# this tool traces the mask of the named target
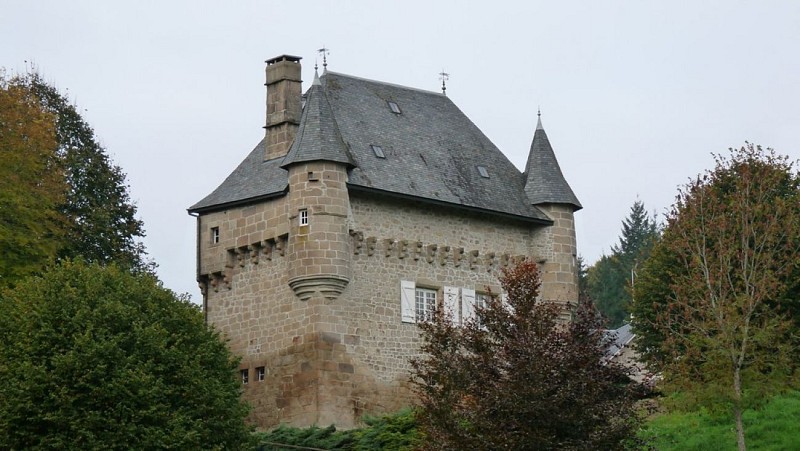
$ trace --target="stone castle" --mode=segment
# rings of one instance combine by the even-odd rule
[[[582,207],[561,172],[540,120],[536,127],[525,171],[521,173],[448,97],[442,94],[326,71],[302,94],[300,57],[284,55],[267,61],[266,136],[219,187],[188,210],[197,217],[198,239],[197,271],[206,319],[228,338],[231,349],[242,357],[240,371],[246,400],[254,407],[250,419],[263,429],[283,423],[299,426],[333,424],[346,428],[356,425],[363,414],[395,411],[414,402],[409,383],[409,358],[418,354],[419,338],[416,322],[426,320],[436,308],[446,308],[457,322],[469,320],[476,306],[501,293],[497,277],[501,268],[525,258],[535,258],[543,272],[542,298],[564,302],[577,300],[576,244],[573,213]]]

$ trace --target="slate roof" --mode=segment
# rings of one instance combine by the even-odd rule
[[[285,194],[288,189],[288,172],[280,167],[283,158],[264,161],[264,155],[266,155],[266,146],[265,139],[262,139],[232,173],[210,194],[188,209],[191,212],[211,211],[244,203],[248,203]]]
[[[536,205],[549,203],[566,204],[572,205],[578,211],[582,206],[564,177],[562,173],[549,140],[541,124],[541,118],[539,118],[530,150],[525,171],[526,180],[525,191],[532,203]]]
[[[295,139],[280,167],[286,168],[295,163],[323,160],[344,163],[351,167],[353,166],[353,161],[338,129],[330,103],[316,73],[314,81],[306,96],[306,101],[298,130]]]
[[[613,334],[614,338],[614,342],[609,347],[606,351],[605,357],[608,359],[612,359],[621,352],[623,348],[629,345],[631,341],[635,338],[635,333],[634,335],[630,324],[626,324],[615,330],[606,330],[605,335],[608,336]]]
[[[190,208],[190,212],[210,211],[286,193],[288,177],[285,168],[293,163],[318,160],[334,160],[350,166],[348,186],[350,190],[364,190],[503,215],[539,223],[551,223],[550,219],[529,200],[525,190],[525,177],[473,123],[443,94],[374,81],[327,71],[308,91],[296,139],[285,158],[263,161],[264,145],[263,140],[227,179],[212,193]],[[376,157],[370,145],[381,146],[386,158]],[[402,113],[393,113],[389,106],[390,101],[398,105]],[[478,166],[486,167],[489,177],[485,178],[480,175]]]

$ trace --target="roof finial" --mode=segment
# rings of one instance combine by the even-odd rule
[[[441,70],[443,71],[439,73],[439,77],[442,82],[442,92],[446,97],[446,81],[449,80],[449,74],[444,71],[444,69]]]
[[[317,50],[319,54],[321,54],[323,58],[323,72],[327,72],[327,57],[330,53],[329,49],[327,48],[323,45],[323,47]]]
[[[540,107],[537,107],[537,114],[538,118],[536,130],[540,130],[541,128],[543,131],[543,128],[541,120],[541,111]]]

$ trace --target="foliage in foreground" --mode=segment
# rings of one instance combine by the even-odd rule
[[[421,403],[418,421],[426,439],[423,448],[441,450],[485,449],[618,449],[635,435],[639,422],[634,407],[634,390],[638,385],[629,381],[626,369],[614,362],[603,363],[603,358],[612,338],[604,335],[601,318],[589,301],[581,301],[574,308],[572,321],[564,324],[559,320],[564,305],[537,300],[540,283],[538,267],[532,262],[525,262],[504,271],[500,279],[509,301],[495,299],[485,308],[477,308],[477,318],[467,322],[465,326],[455,326],[443,311],[439,311],[431,322],[421,324],[423,357],[412,360],[413,378]]]
[[[154,277],[146,274],[135,275],[118,267],[67,261],[38,277],[26,279],[0,296],[0,449],[240,449],[251,445],[251,434],[244,421],[248,409],[240,399],[241,387],[234,375],[237,363],[217,333],[207,328],[197,307],[161,286]]]
[[[737,438],[730,425],[732,420],[729,415],[708,413],[707,409],[693,412],[679,412],[662,415],[651,420],[640,432],[640,437],[656,449],[662,451],[671,451],[725,449],[736,448]],[[795,449],[800,449],[800,436],[797,432],[797,425],[800,420],[800,392],[793,391],[786,394],[773,397],[762,408],[745,412],[744,417],[745,432],[748,439],[748,449],[773,451]]]
[[[415,416],[412,410],[408,409],[391,415],[364,418],[365,427],[346,431],[339,431],[333,426],[325,427],[295,428],[282,426],[270,432],[257,434],[260,451],[287,449],[274,444],[301,446],[329,450],[351,450],[356,451],[379,450],[394,450],[401,451],[414,449],[419,441]]]

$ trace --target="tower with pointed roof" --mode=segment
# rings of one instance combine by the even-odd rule
[[[422,90],[326,71],[301,97],[300,58],[284,55],[267,61],[267,116],[265,137],[218,187],[188,210],[198,222],[197,272],[206,320],[226,336],[233,351],[242,357],[239,370],[245,398],[253,405],[251,420],[262,429],[285,423],[298,426],[335,424],[344,428],[356,426],[363,414],[390,412],[415,403],[409,384],[410,358],[418,355],[419,335],[416,323],[427,319],[435,309],[444,309],[457,325],[473,319],[476,306],[502,294],[497,277],[501,269],[523,259],[535,259],[543,269],[543,298],[558,301],[577,301],[577,277],[574,214],[581,206],[562,174],[540,120],[536,129],[525,171],[521,173],[445,94]]]
[[[542,263],[542,297],[550,300],[572,302],[578,299],[577,282],[577,248],[574,218],[574,212],[582,208],[582,206],[564,177],[541,121],[541,111],[539,111],[533,139],[530,149],[524,174],[525,180],[524,190],[533,205],[545,212],[553,221],[553,225],[547,230],[552,246],[552,258]]]

